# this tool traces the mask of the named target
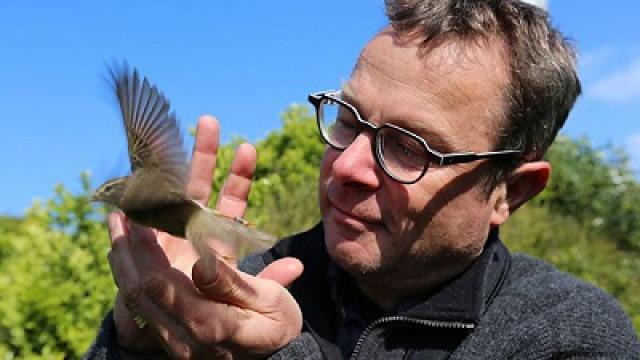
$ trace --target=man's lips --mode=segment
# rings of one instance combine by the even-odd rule
[[[343,207],[337,205],[332,201],[330,200],[331,207],[332,207],[338,217],[342,220],[346,221],[350,220],[354,220],[361,223],[373,225],[379,225],[382,223],[377,219],[373,218],[369,216],[361,215],[356,214],[350,211],[343,209]]]

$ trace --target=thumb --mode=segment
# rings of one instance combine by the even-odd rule
[[[196,262],[192,269],[192,279],[195,286],[205,295],[210,298],[221,302],[233,304],[244,307],[251,303],[257,296],[257,292],[255,287],[248,275],[238,271],[233,267],[218,259],[213,256],[212,263],[205,263],[202,258]]]
[[[192,277],[194,284],[203,294],[212,299],[223,302],[245,307],[257,299],[259,291],[267,289],[264,286],[271,287],[268,283],[261,280],[270,280],[278,284],[283,287],[287,287],[302,274],[303,266],[299,260],[292,258],[285,258],[273,262],[269,265],[256,277],[241,272],[230,266],[223,261],[215,260],[213,266],[207,266],[201,261],[196,262],[192,270]]]
[[[303,264],[297,259],[290,257],[280,259],[275,261],[270,264],[257,275],[259,278],[272,280],[278,283],[284,287],[290,286],[303,272]]]

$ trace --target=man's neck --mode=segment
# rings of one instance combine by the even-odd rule
[[[438,271],[425,272],[422,276],[417,276],[412,278],[405,275],[387,275],[371,277],[372,276],[353,276],[360,290],[377,305],[388,312],[393,309],[399,304],[410,299],[423,296],[433,292],[436,288],[459,275],[469,267],[473,260],[462,264],[439,267]]]

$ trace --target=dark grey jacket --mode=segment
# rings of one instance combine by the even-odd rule
[[[364,359],[640,359],[640,346],[633,327],[628,317],[613,298],[600,290],[559,271],[547,263],[524,255],[511,256],[494,232],[489,238],[484,252],[463,274],[421,299],[415,299],[410,305],[372,321],[358,337],[352,358]],[[325,250],[323,230],[321,224],[311,230],[280,241],[274,248],[263,254],[250,256],[241,262],[241,268],[248,273],[256,273],[273,260],[287,256],[299,258],[305,266],[304,274],[289,289],[302,308],[304,320],[303,333],[287,346],[273,355],[272,359],[339,359],[344,357],[338,344],[344,341],[345,321],[349,318],[342,294],[346,288],[337,285],[335,277],[331,276],[331,262]],[[86,356],[91,359],[118,359],[118,349],[114,342],[113,320],[108,316],[96,341]]]

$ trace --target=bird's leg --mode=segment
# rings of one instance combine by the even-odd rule
[[[234,217],[223,214],[220,212],[212,208],[212,212],[217,216],[223,217],[231,220],[242,225],[249,227],[253,227],[253,224],[251,223],[247,220],[239,216]]]

